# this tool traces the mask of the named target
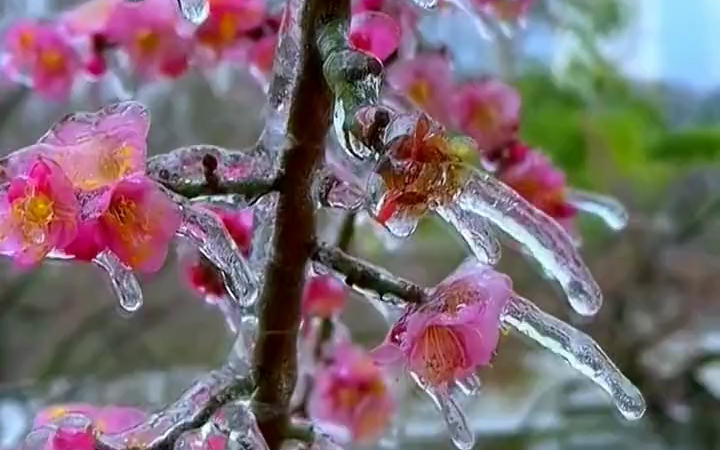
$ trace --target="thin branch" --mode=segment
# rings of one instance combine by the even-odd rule
[[[214,186],[204,182],[200,183],[190,182],[175,182],[163,181],[161,184],[168,189],[187,198],[194,198],[204,196],[233,194],[243,196],[248,203],[254,203],[258,198],[275,190],[276,181],[264,179],[251,179],[234,182],[230,182],[219,180]]]
[[[422,303],[425,299],[426,295],[423,288],[409,281],[394,275],[384,269],[349,255],[338,249],[329,247],[325,245],[319,245],[312,254],[312,259],[345,276],[345,282],[349,285],[377,292],[382,300],[387,301],[384,294],[390,294],[408,303]]]

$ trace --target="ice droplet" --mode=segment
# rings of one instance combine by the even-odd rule
[[[470,213],[464,210],[457,205],[450,204],[436,209],[437,214],[455,229],[465,241],[479,262],[490,265],[495,265],[500,259],[502,252],[501,246],[498,240],[494,235],[489,225],[485,219],[475,214]]]
[[[564,359],[574,368],[587,377],[610,395],[619,410],[627,420],[638,420],[644,413],[646,406],[641,393],[620,371],[594,340],[584,333],[541,310],[531,302],[514,294],[500,318],[503,322]]]
[[[612,197],[595,193],[572,189],[568,191],[567,201],[573,206],[582,211],[595,215],[604,221],[608,226],[614,230],[621,230],[627,226],[629,218],[627,210],[619,201]]]
[[[105,271],[110,278],[114,292],[118,299],[121,307],[126,311],[131,313],[136,311],[143,305],[143,294],[138,279],[129,267],[122,263],[116,255],[109,250],[105,250],[93,259],[93,263]]]
[[[217,216],[209,210],[186,203],[180,205],[183,215],[183,221],[177,233],[190,240],[206,258],[221,270],[228,291],[234,300],[244,307],[250,306],[255,302],[257,294],[257,287],[255,278],[229,233]]]
[[[208,0],[177,0],[178,6],[182,17],[190,23],[194,25],[201,25],[208,17],[210,13],[210,6]]]
[[[477,374],[472,374],[467,377],[463,379],[456,380],[456,386],[464,395],[469,396],[473,396],[477,395],[480,391],[482,387],[482,383],[480,379]]]
[[[452,441],[456,448],[460,450],[471,450],[475,443],[475,437],[474,433],[467,423],[467,419],[464,413],[452,397],[449,392],[443,392],[424,383],[420,376],[413,372],[409,373],[418,386],[428,395],[439,410],[445,421]]]
[[[602,306],[602,294],[599,287],[577,251],[572,237],[553,219],[534,207],[512,189],[489,174],[473,170],[473,173],[457,199],[457,206],[466,211],[482,216],[497,226],[525,247],[532,256],[561,284],[573,309],[583,315],[594,315]]]

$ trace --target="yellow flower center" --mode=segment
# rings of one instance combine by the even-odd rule
[[[63,55],[58,51],[54,49],[48,49],[41,52],[39,59],[41,64],[48,72],[55,73],[63,72],[65,67],[65,59]]]
[[[431,384],[436,385],[454,380],[455,370],[464,366],[466,362],[466,357],[464,348],[456,332],[447,327],[441,326],[429,326],[422,335],[418,344],[421,357],[424,363],[424,375]]]
[[[42,244],[47,238],[49,225],[54,217],[53,201],[44,194],[33,193],[13,202],[11,206],[11,215],[19,224],[21,232],[26,243],[31,244]]]
[[[31,50],[35,42],[35,37],[32,31],[28,30],[20,32],[18,44],[21,49],[27,51]]]
[[[147,56],[156,53],[160,45],[160,37],[157,33],[150,29],[143,29],[138,31],[135,37],[136,46],[142,54]]]
[[[430,97],[430,88],[428,83],[424,80],[418,80],[411,85],[408,91],[408,95],[413,102],[420,106],[425,106],[429,103]]]
[[[473,126],[480,130],[488,130],[494,127],[498,120],[498,113],[492,105],[484,104],[480,104],[473,110],[471,121]]]
[[[103,184],[108,184],[118,180],[126,175],[130,172],[132,166],[131,159],[133,151],[133,147],[126,144],[116,148],[109,152],[102,153],[99,163],[99,175]]]
[[[62,407],[52,407],[48,412],[48,419],[53,422],[59,419],[68,414],[69,411],[66,408]]]
[[[235,39],[237,32],[237,21],[234,15],[230,13],[224,13],[221,18],[218,25],[218,31],[219,37],[220,42],[224,44],[228,44],[232,43]]]
[[[149,232],[151,228],[150,219],[146,213],[142,215],[138,214],[138,206],[135,202],[124,197],[121,197],[112,203],[110,207],[104,214],[104,218],[107,224],[113,228],[127,251],[130,261],[133,265],[140,264],[150,257],[150,253],[146,244],[150,237]]]

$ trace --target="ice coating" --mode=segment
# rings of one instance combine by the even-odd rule
[[[619,201],[612,197],[600,194],[574,189],[569,189],[567,196],[567,202],[579,210],[595,215],[601,219],[612,229],[618,231],[623,229],[627,226],[629,218],[627,210]]]
[[[438,4],[438,0],[410,0],[411,2],[412,3],[421,8],[426,9],[430,9],[435,8]]]
[[[541,310],[531,302],[519,296],[514,295],[501,316],[502,321],[520,333],[535,341],[543,347],[565,359],[572,367],[587,377],[610,395],[621,413],[627,420],[636,420],[642,417],[646,408],[645,402],[641,393],[620,371],[594,340],[582,332]]]
[[[475,444],[475,434],[468,424],[466,416],[449,392],[442,392],[425,384],[417,374],[410,372],[411,376],[418,386],[428,395],[440,412],[447,426],[452,441],[456,448],[460,450],[471,450]]]
[[[119,258],[109,250],[105,250],[99,254],[93,259],[93,263],[105,271],[109,277],[116,296],[122,309],[131,313],[140,309],[143,303],[143,296],[139,281],[131,269],[121,262]]]
[[[183,18],[190,23],[197,26],[203,23],[208,17],[210,13],[210,9],[209,0],[177,0],[179,10]]]
[[[196,245],[201,254],[221,270],[228,291],[236,302],[242,306],[246,307],[251,305],[255,302],[257,294],[257,283],[254,275],[219,217],[207,209],[195,206],[188,202],[180,203],[183,221],[177,233]]]
[[[602,306],[602,294],[599,287],[577,251],[573,239],[556,221],[534,207],[505,184],[488,174],[474,170],[457,199],[457,206],[464,211],[482,216],[520,243],[563,288],[573,309],[582,315],[594,315]]]
[[[452,203],[447,205],[436,208],[436,213],[456,230],[465,241],[477,259],[482,263],[494,265],[499,261],[502,253],[501,245],[491,230],[489,225],[485,219],[481,217],[466,211]]]
[[[456,386],[464,395],[469,396],[474,396],[478,394],[482,388],[482,382],[477,374],[473,374],[464,379],[456,380]]]

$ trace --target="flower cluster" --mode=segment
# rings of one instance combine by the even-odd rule
[[[129,267],[142,272],[155,272],[162,266],[170,243],[181,222],[180,209],[143,173],[149,120],[148,111],[139,103],[127,102],[108,107],[96,113],[81,113],[69,115],[56,124],[37,143],[18,151],[5,161],[0,188],[0,252],[13,256],[20,265],[34,265],[52,251],[89,261],[105,250],[110,251]]]

